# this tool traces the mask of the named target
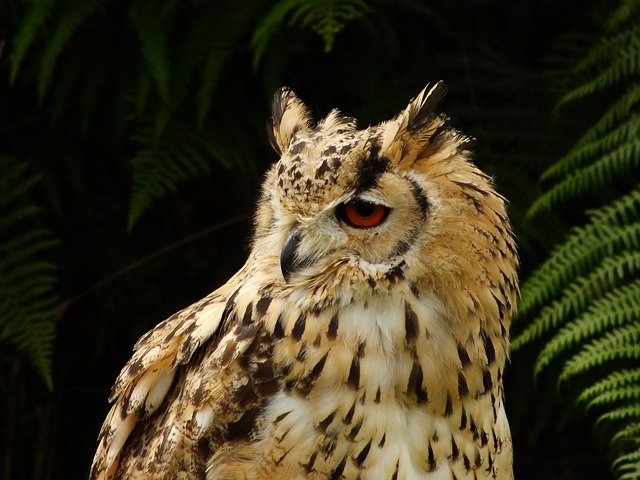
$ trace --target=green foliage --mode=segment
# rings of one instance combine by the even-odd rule
[[[347,22],[358,18],[369,12],[370,8],[364,0],[278,0],[262,19],[254,34],[252,42],[255,48],[254,63],[254,68],[257,66],[273,35],[280,30],[282,25],[286,18],[290,16],[289,25],[294,26],[298,25],[313,30],[323,38],[325,52],[331,51],[337,34],[344,28]]]
[[[589,211],[586,225],[574,227],[565,239],[553,249],[549,258],[523,284],[520,318],[531,318],[530,323],[513,339],[513,348],[518,349],[552,333],[538,354],[534,370],[536,376],[560,360],[563,365],[557,376],[559,383],[589,376],[592,383],[578,396],[578,403],[599,412],[598,424],[610,435],[611,445],[619,456],[612,466],[619,479],[640,479],[640,369],[628,367],[640,361],[640,187],[636,173],[640,162],[640,117],[637,112],[640,101],[640,29],[632,12],[640,12],[640,1],[624,1],[606,23],[601,40],[587,52],[572,70],[573,77],[580,80],[558,102],[558,110],[584,102],[598,106],[601,97],[608,106],[568,152],[543,174],[542,179],[556,183],[532,205],[529,214],[533,216],[588,193],[603,205]]]
[[[38,178],[27,174],[26,165],[16,165],[7,158],[0,155],[0,342],[7,342],[12,345],[22,354],[26,355],[45,381],[49,389],[53,388],[51,369],[53,342],[55,335],[55,320],[58,297],[55,293],[56,274],[54,265],[46,259],[46,255],[52,246],[56,244],[49,230],[41,226],[38,221],[40,210],[28,198]]]

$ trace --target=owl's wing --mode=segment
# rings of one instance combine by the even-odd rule
[[[176,372],[180,366],[188,363],[197,349],[206,342],[219,341],[217,335],[224,317],[227,303],[233,303],[233,297],[244,277],[242,269],[229,282],[201,300],[175,314],[144,335],[135,345],[133,355],[119,375],[112,389],[109,399],[114,404],[104,422],[98,438],[99,445],[93,461],[90,475],[91,479],[110,479],[115,475],[125,442],[136,425],[149,418],[162,403],[173,382]]]

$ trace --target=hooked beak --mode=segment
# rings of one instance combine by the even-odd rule
[[[281,253],[280,261],[282,274],[288,284],[291,274],[302,264],[297,257],[297,251],[300,240],[300,231],[299,227],[294,227],[289,232]]]

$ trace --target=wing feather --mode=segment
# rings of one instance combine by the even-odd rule
[[[235,291],[234,286],[241,277],[242,269],[229,282],[201,300],[173,315],[142,336],[134,347],[134,353],[117,378],[108,399],[113,405],[103,425],[98,438],[99,445],[93,461],[90,478],[97,480],[106,480],[114,477],[125,443],[140,420],[147,418],[157,410],[164,400],[172,384],[178,366],[187,363],[199,346],[215,337],[223,319],[228,298]],[[169,441],[175,440],[172,436]]]

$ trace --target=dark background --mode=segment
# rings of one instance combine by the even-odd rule
[[[224,283],[244,263],[251,234],[251,217],[263,172],[277,158],[267,144],[265,129],[273,93],[281,85],[292,87],[320,118],[335,106],[365,125],[392,117],[428,82],[444,79],[450,91],[442,107],[460,130],[479,138],[475,162],[495,177],[499,189],[510,201],[510,212],[520,245],[523,279],[537,266],[581,212],[570,205],[553,217],[535,221],[525,218],[525,211],[540,192],[539,174],[571,145],[592,114],[588,109],[555,115],[553,109],[580,46],[595,41],[613,2],[537,0],[373,1],[353,7],[361,13],[334,36],[330,52],[314,21],[288,13],[279,24],[273,16],[275,2],[59,1],[44,10],[42,22],[33,20],[33,3],[4,0],[0,8],[0,154],[10,165],[26,165],[23,175],[40,177],[28,200],[41,209],[36,221],[60,242],[40,254],[55,267],[55,338],[51,355],[53,391],[48,389],[24,346],[6,340],[0,344],[0,477],[15,479],[85,478],[88,473],[99,429],[108,410],[109,389],[138,337],[161,320]],[[507,374],[507,401],[514,439],[516,479],[611,479],[607,446],[598,436],[592,418],[575,409],[573,390],[556,389],[554,380],[543,375],[535,385],[531,371],[535,349],[515,352]],[[17,40],[27,22],[33,22],[33,36],[15,72]],[[182,166],[181,175],[171,168],[171,161]],[[270,37],[253,37],[262,28]],[[160,153],[176,151],[174,158]]]

